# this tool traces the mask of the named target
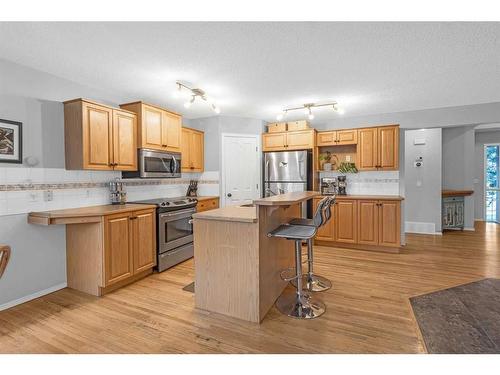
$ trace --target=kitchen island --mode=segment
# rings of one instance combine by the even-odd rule
[[[195,298],[195,306],[200,309],[258,323],[262,320],[287,285],[280,277],[281,270],[294,266],[294,242],[275,238],[269,238],[267,234],[282,224],[301,216],[301,203],[320,194],[308,191],[291,193],[255,200],[253,205],[231,206],[194,214]]]

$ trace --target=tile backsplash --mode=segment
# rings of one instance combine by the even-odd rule
[[[109,171],[72,171],[56,168],[10,168],[0,168],[0,216],[27,213],[33,211],[39,211],[100,205],[109,203],[109,191],[107,185],[109,181],[121,177],[121,172]],[[212,171],[202,173],[182,174],[182,178],[172,179],[125,179],[128,201],[165,197],[184,196],[190,179],[195,179],[199,181],[198,195],[219,195],[219,171]],[[47,191],[52,191],[52,201],[46,201],[43,194]]]
[[[358,195],[400,195],[399,184],[399,171],[371,171],[369,172],[361,172],[353,174],[345,174],[347,177],[347,194]],[[336,177],[343,174],[333,171],[329,172],[320,172],[320,178],[325,177]]]

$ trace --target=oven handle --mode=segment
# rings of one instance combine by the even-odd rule
[[[188,222],[188,224],[193,224],[193,219],[190,219]]]

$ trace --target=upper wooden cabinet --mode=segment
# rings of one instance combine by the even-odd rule
[[[372,128],[358,129],[358,170],[398,170],[399,166],[399,125]]]
[[[333,131],[319,132],[317,135],[317,146],[325,146],[348,145],[353,145],[357,144],[358,133],[356,129],[352,129],[348,130],[343,130]]]
[[[182,172],[204,172],[204,132],[193,129],[182,127],[181,144],[181,154],[182,152],[181,168]]]
[[[274,133],[264,133],[262,136],[263,151],[283,151],[294,150],[311,149],[315,147],[315,129],[310,130],[292,131],[288,132]]]
[[[181,129],[182,117],[178,114],[159,107],[141,102],[136,102],[119,105],[122,108],[137,114],[138,122],[138,147],[164,151],[169,151],[180,152],[181,146]]]
[[[66,169],[81,170],[81,169],[98,170],[137,170],[137,155],[136,151],[137,145],[136,140],[137,124],[136,115],[128,111],[117,109],[82,99],[76,99],[64,103],[65,133],[65,155]]]

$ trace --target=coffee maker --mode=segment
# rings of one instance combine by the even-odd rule
[[[321,180],[321,194],[324,195],[335,195],[338,193],[337,180],[335,177],[323,177]]]
[[[339,176],[337,177],[338,181],[338,194],[341,195],[347,195],[347,194],[346,190],[347,186],[346,176]]]
[[[120,204],[125,204],[126,202],[126,196],[127,194],[123,182],[121,181],[117,178],[109,183],[110,195],[111,202],[113,205]]]

